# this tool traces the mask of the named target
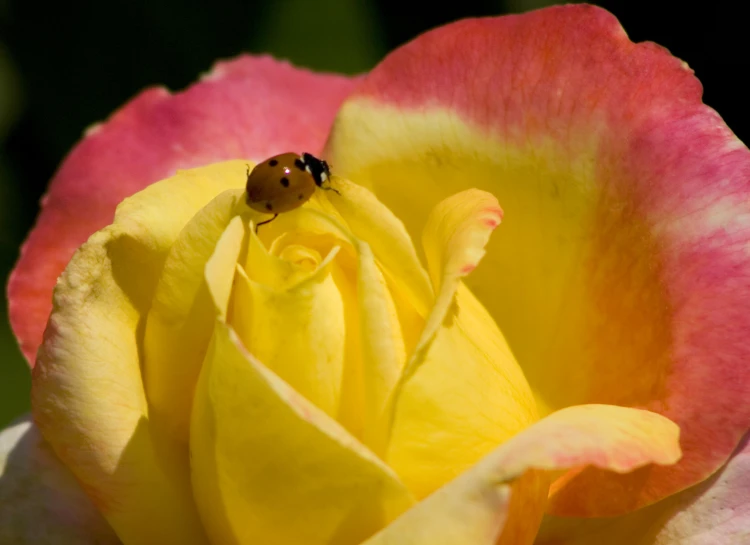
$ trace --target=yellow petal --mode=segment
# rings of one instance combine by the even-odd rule
[[[235,276],[234,272],[238,262],[247,245],[247,241],[249,233],[246,220],[240,216],[235,216],[222,234],[215,246],[214,251],[205,266],[205,280],[214,305],[215,314],[222,320],[226,320]]]
[[[311,272],[309,268],[301,266],[293,261],[286,258],[287,256],[278,256],[266,248],[252,228],[250,229],[249,240],[246,258],[242,264],[243,269],[253,281],[276,290],[285,290],[307,278]],[[290,232],[286,232],[279,237],[270,245],[272,250],[278,243],[282,243]]]
[[[357,295],[356,263],[352,256],[351,262],[340,259],[335,262],[332,268],[332,274],[343,302],[346,323],[345,364],[342,380],[342,388],[339,413],[337,419],[353,436],[362,439],[365,433],[365,416],[362,343],[359,326],[360,317]],[[347,255],[342,252],[342,256]]]
[[[227,161],[193,169],[179,171],[172,177],[151,185],[121,203],[117,208],[115,222],[123,227],[124,231],[139,232],[141,244],[155,249],[168,250],[176,240],[180,232],[191,219],[216,196],[226,190],[244,188],[247,161]]]
[[[210,268],[217,275],[223,270],[233,273],[243,235],[242,224],[229,231],[236,234],[234,247],[217,252],[217,243],[229,224],[243,206],[242,190],[234,189],[222,192],[189,220],[170,249],[165,262],[147,319],[144,338],[145,376],[148,397],[154,416],[160,419],[165,429],[177,439],[187,442],[192,394],[211,334],[216,312],[205,278],[204,270],[211,259],[214,263]],[[232,279],[231,275],[223,298],[225,307]],[[223,284],[215,281],[214,286]],[[225,253],[228,257],[220,260]]]
[[[433,284],[439,290],[442,284],[468,275],[479,263],[485,253],[485,247],[493,230],[501,223],[503,213],[497,200],[492,194],[475,189],[471,189],[452,196],[439,203],[429,216],[424,230],[422,239],[428,265]]]
[[[331,419],[301,396],[242,348],[239,340],[228,326],[219,322],[197,385],[191,428],[191,452],[194,493],[207,531],[213,543],[307,545],[335,543],[355,543],[373,533],[412,504],[411,497],[393,472]]]
[[[542,471],[556,471],[589,464],[616,471],[630,471],[649,463],[672,464],[680,458],[677,425],[652,412],[620,407],[600,405],[585,405],[563,409],[541,420],[494,450],[466,472],[415,506],[374,537],[366,541],[366,545],[386,545],[406,543],[413,545],[453,545],[457,544],[486,545],[521,545],[531,543],[536,533],[546,497]]]
[[[32,403],[35,418],[44,435],[62,461],[69,467],[98,508],[125,543],[162,544],[205,544],[206,540],[191,496],[187,457],[158,430],[151,427],[142,381],[136,333],[146,314],[162,263],[172,241],[164,224],[162,233],[139,227],[140,221],[123,221],[117,217],[115,224],[95,234],[75,254],[56,286],[53,310],[33,378]],[[167,216],[162,205],[159,214]]]
[[[379,455],[383,454],[387,441],[387,429],[385,415],[390,397],[399,379],[406,357],[405,349],[397,312],[382,274],[376,264],[369,245],[362,241],[358,245],[358,260],[357,287],[359,314],[359,328],[362,357],[365,404],[364,417],[364,442]]]
[[[511,500],[511,488],[510,484],[483,482],[481,476],[470,474],[461,477],[418,504],[380,533],[366,541],[362,545],[496,545],[506,522]]]
[[[498,445],[530,425],[537,419],[534,399],[501,334],[487,312],[465,286],[460,285],[455,301],[455,313],[450,324],[441,328],[432,341],[422,360],[422,365],[404,385],[398,397],[386,459],[418,498],[425,496],[463,472]]]
[[[343,226],[331,219],[332,223],[343,232],[347,233],[356,252],[356,286],[357,322],[349,322],[348,327],[357,327],[360,358],[347,364],[361,364],[361,371],[353,373],[361,382],[361,386],[348,383],[362,393],[361,408],[353,407],[354,411],[361,410],[362,416],[363,442],[378,455],[383,455],[387,443],[389,402],[400,377],[406,358],[405,344],[398,313],[387,283],[369,243],[357,238]],[[418,274],[412,273],[413,278],[419,278]],[[394,241],[394,248],[399,244]],[[350,184],[346,187],[356,187]]]
[[[354,236],[367,241],[376,257],[390,278],[402,288],[408,301],[422,316],[426,316],[430,309],[434,295],[426,273],[419,260],[411,238],[400,220],[368,190],[343,178],[335,177],[331,183],[340,192],[340,196],[335,195],[330,197],[330,203],[346,223]]]
[[[460,280],[478,265],[490,234],[499,222],[501,212],[496,199],[486,192],[470,190],[447,199],[437,206],[425,228],[424,243],[429,269],[438,295],[418,345],[408,364],[394,397],[394,413],[387,459],[417,497],[423,497],[464,471],[495,447],[535,421],[537,417],[534,399],[522,373],[495,322]]]
[[[53,314],[35,372],[32,391],[33,412],[41,431],[62,461],[68,466],[124,543],[164,544],[203,544],[207,542],[191,495],[188,461],[184,446],[171,440],[169,429],[151,419],[141,376],[142,330],[165,263],[183,228],[209,201],[227,189],[242,188],[246,162],[232,161],[176,173],[174,177],[155,183],[119,204],[113,224],[92,236],[75,254],[55,289]]]
[[[366,445],[380,455],[385,447],[388,420],[385,414],[389,399],[398,380],[406,358],[405,344],[397,308],[389,291],[386,276],[393,274],[374,253],[370,245],[357,237],[334,209],[320,199],[306,207],[284,215],[274,222],[293,235],[275,240],[271,249],[277,253],[295,241],[305,246],[321,250],[334,241],[342,245],[341,266],[356,279],[356,286],[336,286],[354,293],[356,310],[350,309],[345,327],[347,334],[352,337],[348,353],[352,353],[351,348],[356,345],[359,354],[347,359],[342,379],[347,389],[339,414],[348,413],[342,419],[352,432],[363,438]],[[404,247],[411,243],[407,240],[391,244],[402,254],[410,253]],[[272,262],[269,269],[286,276],[290,274]],[[408,298],[409,287],[399,292],[402,301]],[[260,263],[269,263],[260,251],[256,256]],[[335,340],[338,334],[334,329],[324,333]],[[254,265],[248,261],[248,276],[252,277]],[[269,229],[264,236],[272,237],[277,233]],[[345,192],[344,181],[338,180],[337,185]],[[412,271],[411,276],[419,279],[419,274]],[[292,381],[287,374],[282,374],[283,378]],[[294,365],[307,365],[303,360]],[[327,207],[331,214],[321,211]],[[317,333],[316,337],[319,344],[321,336]],[[255,355],[254,349],[248,345],[249,350]],[[273,363],[269,362],[269,367],[276,369]]]
[[[332,182],[341,195],[329,197],[330,206],[323,208],[329,211],[334,209],[351,231],[352,235],[363,241],[367,241],[376,264],[386,283],[386,288],[382,291],[388,299],[388,312],[391,326],[400,325],[400,341],[408,352],[414,349],[426,318],[434,302],[434,292],[427,273],[419,259],[412,240],[401,221],[368,190],[343,178],[335,177]],[[371,411],[369,429],[374,430],[372,417],[382,416],[383,402],[381,395],[390,394],[394,385],[390,377],[383,386],[380,394],[374,394],[377,410]],[[399,373],[404,362],[397,358]],[[391,307],[395,307],[397,319],[393,318]],[[373,324],[379,323],[376,318],[369,321]],[[373,284],[379,286],[382,282],[378,280]],[[363,285],[365,292],[369,289]],[[376,329],[373,334],[378,334]]]
[[[329,265],[339,251],[336,246],[318,267],[316,272],[300,283],[286,289],[275,289],[252,280],[242,269],[238,268],[233,299],[234,312],[231,323],[243,344],[252,355],[328,415],[335,416],[338,411],[344,361],[344,338],[345,330],[343,302],[329,271]]]
[[[437,297],[414,356],[405,373],[407,377],[417,369],[421,352],[426,348],[448,313],[461,278],[466,276],[474,270],[485,253],[485,247],[493,230],[498,226],[502,218],[502,211],[496,198],[487,192],[471,189],[452,196],[439,203],[428,217],[422,238],[429,271]]]
[[[320,209],[340,219],[359,240],[367,241],[378,268],[382,271],[387,287],[388,306],[396,308],[397,322],[400,326],[400,336],[407,353],[412,351],[424,326],[424,322],[434,302],[434,292],[427,273],[420,261],[413,243],[402,222],[368,190],[343,178],[334,177],[331,183],[340,195],[327,194],[330,198],[320,201]],[[383,404],[382,395],[391,393],[393,386],[391,377],[380,388],[381,393],[371,393],[377,401],[371,406],[368,429],[373,432],[376,426],[372,418],[377,415],[382,416]],[[399,371],[404,363],[399,360]]]

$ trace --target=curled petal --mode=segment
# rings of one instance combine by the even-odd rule
[[[421,354],[429,344],[448,314],[461,279],[471,273],[485,254],[485,247],[489,240],[490,235],[499,224],[503,213],[496,198],[489,193],[477,190],[467,190],[446,199],[437,205],[428,218],[422,238],[429,271],[437,296],[432,310],[412,360],[404,373],[406,378],[416,371]]]
[[[211,256],[205,264],[205,279],[213,305],[213,314],[221,320],[226,320],[230,308],[235,271],[238,262],[245,250],[249,236],[246,222],[243,217],[235,216],[231,220],[218,240]],[[210,332],[212,329],[209,325],[207,328]]]
[[[744,543],[750,535],[750,503],[747,498],[750,487],[750,435],[746,435],[733,456],[722,469],[706,481],[652,505],[620,517],[591,519],[548,516],[544,520],[535,545],[597,545],[604,543],[611,545],[703,545]]]
[[[525,378],[494,321],[460,280],[478,266],[490,235],[499,223],[502,212],[497,201],[490,193],[468,189],[441,202],[430,215],[422,238],[429,270],[437,296],[418,343],[408,362],[392,399],[392,419],[387,459],[418,497],[423,497],[470,467],[491,450],[537,420],[535,403]]]
[[[239,224],[240,241],[234,243],[234,250],[217,244],[232,219],[244,209],[242,184],[246,167],[244,162],[235,161],[181,172],[169,179],[151,186],[153,207],[132,211],[145,222],[149,221],[149,229],[158,229],[158,224],[150,220],[149,215],[156,212],[172,221],[171,229],[179,233],[167,253],[147,316],[143,341],[144,375],[147,396],[154,414],[169,433],[179,440],[187,442],[192,394],[211,334],[216,313],[204,272],[210,259],[213,259],[211,279],[224,270],[230,274],[226,290],[230,289],[244,228]],[[163,210],[164,202],[177,201],[171,204],[168,215]],[[212,284],[216,290],[222,283],[217,279]],[[224,254],[229,254],[228,258],[220,259]]]
[[[414,503],[407,490],[392,471],[334,421],[300,395],[243,349],[238,338],[227,325],[217,321],[215,334],[199,379],[193,411],[190,443],[194,492],[205,527],[213,543],[307,545],[335,543],[355,543],[369,536]]]
[[[0,432],[0,542],[9,544],[42,545],[53,543],[57,545],[119,545],[120,541],[83,491],[71,473],[60,461],[44,440],[30,418],[25,417]]]
[[[90,129],[65,160],[53,179],[42,203],[42,213],[21,251],[21,256],[10,278],[8,289],[11,324],[25,356],[32,366],[52,307],[50,302],[55,282],[76,249],[93,233],[109,224],[117,203],[148,185],[172,175],[178,170],[243,157],[258,160],[277,153],[290,151],[318,153],[341,101],[349,93],[354,81],[342,76],[312,73],[266,57],[243,56],[234,60],[220,62],[199,82],[184,91],[173,94],[162,88],[149,88],[120,109],[107,121]]]
[[[539,421],[497,448],[464,473],[412,508],[365,544],[372,545],[408,543],[412,545],[452,545],[456,543],[470,543],[474,545],[520,545],[533,543],[546,501],[545,473],[591,464],[606,470],[626,472],[651,463],[672,464],[680,458],[677,427],[662,416],[650,412],[613,406],[586,405],[563,409]]]
[[[429,216],[422,237],[424,249],[433,284],[438,292],[442,289],[444,284],[456,281],[472,272],[485,254],[485,248],[493,231],[501,223],[503,212],[497,200],[492,194],[475,189],[471,189],[457,194],[439,203]]]
[[[571,5],[539,10],[515,16],[464,20],[426,33],[392,53],[368,75],[341,108],[327,145],[328,157],[340,174],[363,184],[400,217],[413,237],[421,231],[433,206],[453,193],[472,187],[492,192],[501,202],[508,219],[488,245],[482,266],[465,281],[494,317],[519,362],[544,414],[574,404],[604,403],[643,408],[663,414],[680,425],[685,454],[680,463],[622,475],[590,470],[561,482],[552,510],[565,515],[615,515],[652,503],[707,478],[725,462],[745,432],[750,418],[749,341],[750,260],[747,254],[750,210],[750,152],[701,100],[701,86],[685,64],[652,43],[633,44],[613,16],[595,6]]]

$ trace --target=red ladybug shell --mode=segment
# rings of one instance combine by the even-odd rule
[[[312,171],[305,160],[309,154],[300,155],[292,152],[277,155],[257,164],[248,174],[246,183],[247,203],[253,210],[270,214],[277,214],[287,212],[297,208],[310,199],[318,185]],[[314,159],[326,167],[325,162]]]

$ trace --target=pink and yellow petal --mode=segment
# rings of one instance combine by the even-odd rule
[[[415,372],[419,357],[448,316],[461,280],[472,272],[485,254],[485,248],[493,231],[500,223],[503,213],[496,198],[491,193],[472,189],[453,195],[440,202],[432,211],[427,219],[422,238],[428,269],[436,295],[434,303],[420,340],[405,375]]]
[[[564,514],[612,515],[653,502],[703,480],[724,463],[744,432],[750,413],[750,383],[744,363],[750,356],[750,316],[745,310],[750,291],[747,219],[750,212],[750,154],[714,112],[701,103],[701,86],[684,64],[653,44],[632,44],[612,15],[596,7],[579,5],[552,8],[509,17],[466,20],[431,31],[392,53],[368,75],[341,108],[326,150],[338,173],[366,186],[401,218],[413,237],[421,231],[433,206],[452,193],[474,186],[497,195],[506,214],[503,227],[490,242],[484,264],[465,281],[497,321],[545,413],[580,403],[610,403],[659,411],[680,425],[685,455],[679,464],[622,476],[587,470],[566,481],[553,508]],[[589,512],[576,499],[588,497]]]
[[[120,545],[120,541],[84,492],[68,468],[63,465],[45,441],[29,417],[23,417],[0,432],[0,542],[10,544],[39,545]]]
[[[334,421],[304,398],[245,350],[235,333],[225,324],[217,322],[215,334],[199,379],[193,411],[191,434],[192,479],[194,492],[206,530],[213,543],[307,545],[332,543],[356,543],[374,533],[414,503],[409,493],[392,471]]]
[[[680,457],[677,426],[660,415],[646,411],[620,407],[599,405],[583,405],[569,408],[553,413],[523,431],[492,451],[464,473],[419,503],[366,543],[372,545],[404,543],[436,545],[462,543],[477,545],[520,545],[533,543],[543,513],[547,495],[547,473],[590,464],[609,471],[626,472],[651,464],[674,464]]]
[[[597,545],[604,543],[611,545],[692,545],[745,543],[750,536],[750,503],[747,498],[750,487],[750,448],[747,435],[733,456],[721,470],[705,481],[652,505],[620,517],[591,519],[548,516],[543,521],[536,545]]]
[[[10,278],[8,289],[11,323],[26,358],[33,365],[51,309],[52,292],[55,282],[75,251],[91,234],[109,224],[117,203],[152,183],[172,175],[179,169],[209,164],[228,159],[249,158],[256,160],[284,151],[319,152],[339,105],[352,88],[354,81],[342,76],[312,73],[266,57],[243,56],[234,60],[220,62],[199,82],[184,91],[173,94],[162,88],[147,89],[118,111],[107,121],[90,129],[65,160],[51,182],[35,227],[22,248],[20,258]]]
[[[420,339],[408,362],[392,400],[392,418],[387,459],[418,498],[424,497],[469,468],[494,448],[530,425],[537,419],[536,406],[527,382],[493,319],[460,280],[477,267],[492,232],[499,223],[502,212],[496,199],[487,192],[468,189],[441,202],[430,215],[423,236],[423,244],[436,298]]]

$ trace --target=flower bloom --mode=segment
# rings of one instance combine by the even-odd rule
[[[434,30],[397,49],[368,75],[355,79],[309,73],[263,57],[221,62],[199,83],[179,95],[149,89],[83,138],[57,173],[9,286],[12,325],[33,368],[33,416],[45,442],[25,423],[0,435],[27,463],[6,462],[4,479],[29,480],[37,472],[49,531],[102,543],[437,544],[676,543],[699,533],[706,543],[731,543],[748,530],[747,370],[750,342],[748,230],[749,151],[700,100],[701,87],[684,64],[652,44],[632,44],[612,16],[591,6],[568,6],[516,16],[462,21]],[[254,231],[265,216],[246,207],[245,170],[270,156],[291,150],[317,153],[331,162],[337,193],[318,191],[307,204]],[[20,502],[16,516],[39,517]],[[76,498],[69,511],[58,510],[63,498]]]

